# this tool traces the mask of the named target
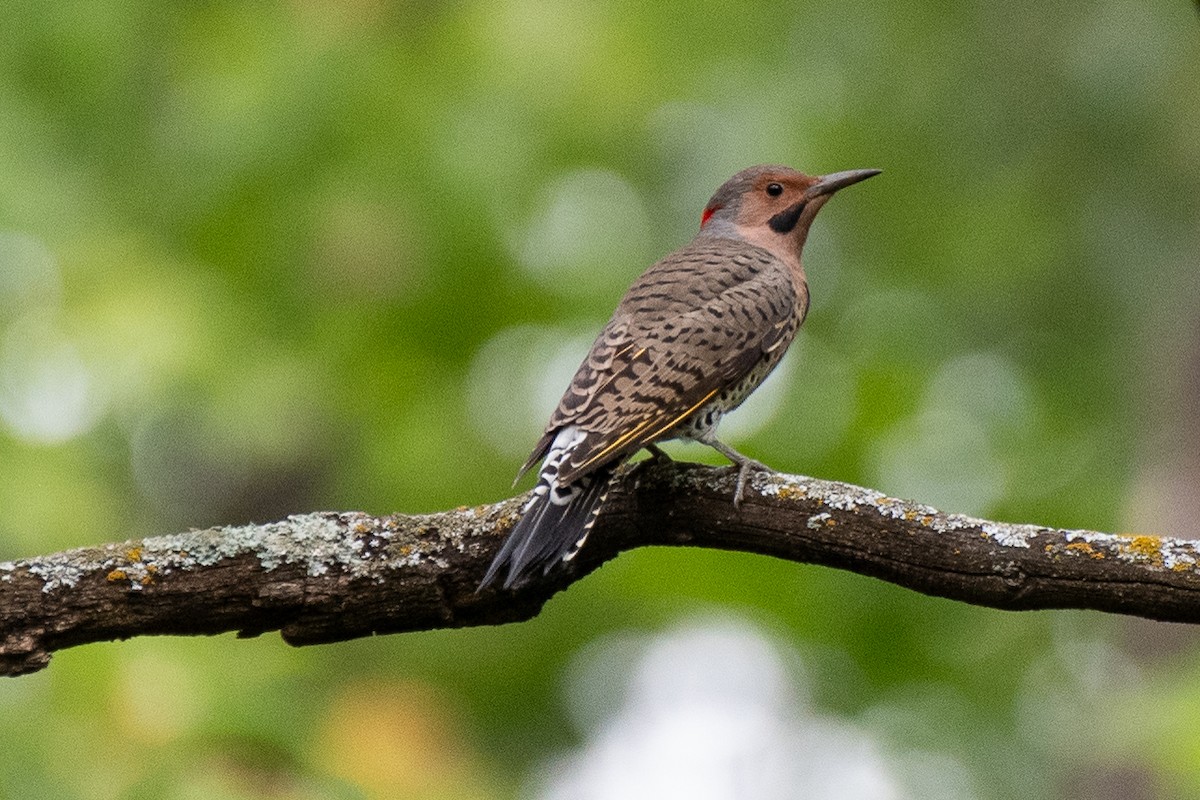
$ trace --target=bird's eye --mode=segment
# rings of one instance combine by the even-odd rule
[[[783,193],[783,186],[779,183],[773,182],[767,185],[766,190],[769,195],[773,197],[777,197]]]

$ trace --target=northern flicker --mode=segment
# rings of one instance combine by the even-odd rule
[[[739,467],[734,502],[740,503],[749,471],[769,469],[716,439],[716,431],[722,416],[742,403],[779,363],[806,315],[810,296],[800,256],[809,228],[819,210],[836,190],[878,174],[879,170],[855,170],[813,177],[784,166],[764,165],[742,170],[723,184],[704,207],[697,236],[647,269],[628,290],[576,373],[518,478],[540,460],[539,479],[522,515],[481,581],[480,590],[492,583],[506,567],[505,589],[522,583],[539,567],[544,572],[576,556],[604,503],[616,468],[640,449],[668,439],[687,438],[712,446]]]

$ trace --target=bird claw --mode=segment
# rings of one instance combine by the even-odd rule
[[[748,474],[751,470],[755,470],[767,472],[774,472],[771,468],[753,459],[746,458],[739,463],[737,480],[734,498],[734,504],[735,508],[739,509],[744,495],[744,490]]]
[[[751,469],[767,472],[775,472],[771,468],[738,452],[710,435],[699,440],[703,443],[709,445],[725,456],[738,467],[738,474],[734,500],[735,508],[740,508],[747,476]]]

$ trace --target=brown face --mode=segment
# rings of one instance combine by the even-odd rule
[[[794,170],[765,173],[757,177],[742,199],[737,220],[738,227],[751,228],[768,228],[776,234],[788,234],[794,230],[807,206],[813,203],[823,203],[826,195],[811,196],[810,189],[820,181]]]
[[[803,244],[807,229],[819,209],[835,191],[843,187],[877,174],[879,170],[855,170],[812,177],[785,166],[765,165],[746,169],[736,174],[718,189],[705,209],[701,222],[702,229],[714,218],[733,224],[739,236],[754,244],[771,248],[786,242],[788,247],[798,250]],[[728,235],[728,228],[721,227],[721,235]]]

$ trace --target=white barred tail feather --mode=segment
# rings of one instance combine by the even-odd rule
[[[569,484],[559,485],[557,478],[562,462],[583,439],[584,434],[570,425],[558,433],[550,447],[539,473],[538,482],[523,509],[521,517],[490,566],[479,587],[486,588],[508,567],[503,585],[506,589],[521,585],[540,567],[543,575],[560,562],[571,560],[584,543],[607,496],[614,470],[609,467],[601,467]]]

